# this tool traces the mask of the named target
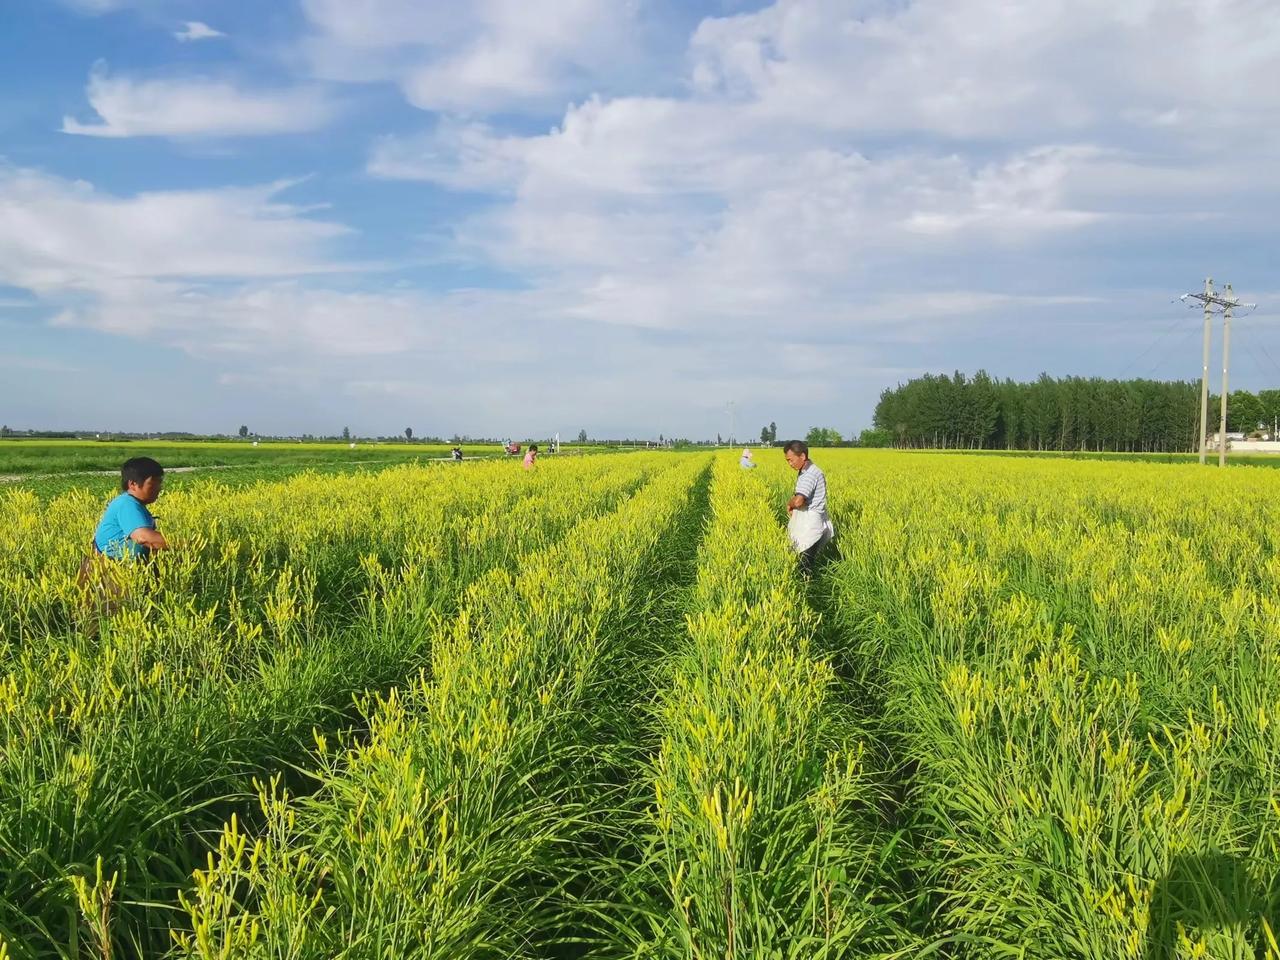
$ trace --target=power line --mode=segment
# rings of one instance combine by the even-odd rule
[[[1153,376],[1160,365],[1170,353],[1181,349],[1190,337],[1196,332],[1194,327],[1189,327],[1180,338],[1170,345],[1171,349],[1167,348],[1159,354],[1153,364],[1147,371],[1144,377],[1148,379]]]
[[[1280,367],[1266,350],[1266,344],[1255,337],[1244,340],[1244,347],[1249,356],[1249,360],[1253,361],[1253,369],[1258,371],[1258,375],[1262,379],[1262,383],[1267,383],[1268,380],[1275,380],[1277,387],[1280,387]],[[1271,364],[1271,371],[1263,370],[1262,362],[1258,356],[1260,349],[1266,356],[1267,364]],[[1252,333],[1257,333],[1257,327],[1245,324],[1244,329]]]
[[[1277,374],[1280,374],[1280,365],[1277,365],[1266,350],[1265,345],[1259,340],[1245,340],[1246,349],[1255,368],[1259,375],[1261,384],[1265,384],[1273,375],[1265,370],[1256,352],[1253,348],[1255,344],[1266,353],[1268,361]],[[1271,439],[1276,439],[1276,420],[1273,413],[1272,430],[1270,434]],[[1256,330],[1257,328],[1246,324],[1246,329]],[[1260,393],[1267,388],[1260,388]],[[1275,381],[1280,384],[1280,378]]]
[[[1268,362],[1276,372],[1277,379],[1280,378],[1280,364],[1276,364],[1275,357],[1271,357],[1271,351],[1268,351],[1267,344],[1262,342],[1262,340],[1257,340],[1258,347],[1262,352],[1262,356],[1266,357]],[[1276,386],[1280,388],[1280,380],[1277,380]]]
[[[1174,330],[1185,322],[1181,317],[1175,317],[1173,321],[1153,340],[1149,343],[1145,349],[1135,357],[1116,375],[1116,379],[1121,380],[1149,355],[1153,349],[1161,344]]]
[[[1252,344],[1246,341],[1245,346],[1248,354],[1254,366],[1260,377],[1260,382],[1265,383],[1269,376],[1263,368],[1258,359],[1257,353],[1252,349]]]

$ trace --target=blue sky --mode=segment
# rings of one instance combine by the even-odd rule
[[[1280,386],[1280,283],[1275,278],[1280,207],[1280,38],[1272,0],[705,0],[479,0],[463,5],[416,0],[6,0],[0,16],[0,420],[17,427],[304,432],[512,435],[728,435],[731,400],[744,438],[772,419],[786,435],[824,424],[848,432],[865,426],[881,389],[923,372],[984,367],[994,375],[1199,376],[1198,316],[1170,301],[1211,275],[1262,306],[1233,327],[1233,386]]]

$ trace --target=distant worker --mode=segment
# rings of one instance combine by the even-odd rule
[[[798,472],[794,493],[786,505],[789,517],[788,532],[794,549],[800,556],[800,570],[806,577],[812,573],[818,554],[834,537],[834,528],[827,511],[827,486],[824,472],[808,458],[808,445],[802,441],[791,440],[784,447],[784,456],[789,466]]]
[[[454,446],[451,451],[451,457],[453,461],[458,462],[463,461],[463,454],[461,448],[458,446]]]
[[[537,444],[530,444],[523,461],[523,468],[526,470],[532,470],[535,466],[538,453],[538,448]]]
[[[743,469],[754,469],[758,465],[754,462],[752,454],[749,448],[744,448],[740,457],[739,465]]]
[[[110,614],[124,594],[124,585],[113,566],[119,562],[150,560],[156,551],[167,549],[169,545],[164,537],[157,531],[155,519],[147,508],[160,496],[165,471],[158,462],[148,457],[137,457],[124,462],[121,472],[121,492],[109,502],[91,540],[92,552],[81,564],[78,581],[81,587],[89,590],[104,614]]]

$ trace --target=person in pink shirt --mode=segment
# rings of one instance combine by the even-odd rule
[[[523,460],[523,466],[525,470],[530,470],[534,469],[538,452],[538,448],[536,444],[530,444]]]

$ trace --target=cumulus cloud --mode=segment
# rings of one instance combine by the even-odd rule
[[[34,304],[55,309],[54,326],[85,328],[163,343],[197,355],[379,357],[430,345],[433,316],[446,308],[416,292],[361,289],[348,278],[362,265],[340,259],[340,244],[352,231],[280,198],[291,182],[211,190],[148,192],[126,197],[105,193],[82,181],[72,181],[31,170],[0,165],[0,286],[31,292]],[[463,309],[467,298],[457,298],[453,310]]]
[[[346,227],[314,218],[278,197],[289,183],[202,191],[148,192],[125,198],[104,193],[86,183],[10,167],[0,167],[0,284],[32,292],[41,304],[57,309],[56,325],[85,327],[133,337],[148,337],[195,352],[311,351],[322,354],[373,354],[403,349],[413,339],[407,334],[417,307],[403,297],[307,288],[306,278],[339,276],[353,267],[337,260],[337,242],[350,233]]]
[[[431,326],[423,321],[427,304],[415,296],[311,288],[298,281],[242,282],[226,285],[131,279],[100,284],[89,301],[67,306],[52,321],[55,326],[80,327],[133,337],[157,340],[199,356],[232,355],[260,360],[276,357],[310,357],[377,358],[429,345]]]
[[[344,80],[393,80],[399,83],[409,101],[422,109],[470,112],[541,103],[571,96],[587,78],[617,71],[635,56],[635,34],[629,30],[638,4],[609,0],[482,0],[460,5],[426,5],[405,0],[365,0],[357,5],[340,0],[304,0],[303,8],[314,31],[304,44],[308,60],[321,75]]]
[[[779,138],[732,110],[717,112],[704,103],[624,99],[575,107],[556,131],[537,137],[502,137],[483,127],[444,127],[418,140],[381,142],[371,158],[370,169],[382,175],[425,179],[455,189],[498,191],[510,198],[461,227],[459,241],[511,270],[537,271],[542,280],[576,291],[568,308],[573,315],[607,322],[660,327],[700,327],[761,322],[784,313],[819,323],[827,302],[841,300],[866,282],[869,271],[894,260],[983,242],[1008,245],[1101,223],[1109,213],[1081,205],[1069,187],[1073,175],[1106,157],[1097,149],[1078,147],[1039,148],[980,163],[912,151],[872,157],[852,149],[831,149],[811,140]]]
[[[835,130],[925,131],[952,137],[1021,137],[1127,126],[1137,122],[1164,127],[1241,122],[1270,115],[1280,102],[1280,88],[1271,82],[1280,54],[1280,36],[1274,28],[1274,6],[1261,0],[1143,0],[1119,4],[1103,0],[919,0],[904,3],[866,3],[859,0],[780,0],[759,12],[705,20],[691,39],[692,79],[700,93],[751,101],[761,113],[780,118],[797,118]]]
[[[305,211],[278,198],[289,183],[209,190],[144,192],[128,198],[107,194],[82,181],[72,181],[31,170],[0,166],[0,283],[44,294],[62,289],[95,290],[110,282],[141,278],[174,278],[279,277],[341,270],[331,255],[334,242],[349,232],[344,226],[302,215]]]
[[[600,326],[595,319],[575,315],[581,292],[570,285],[511,291],[463,290],[430,293],[335,276],[335,247],[348,232],[280,199],[285,184],[230,190],[165,192],[118,196],[46,174],[8,167],[0,170],[0,284],[33,293],[42,307],[55,309],[55,329],[86,329],[167,345],[215,363],[231,363],[223,383],[238,389],[285,390],[295,396],[334,390],[376,406],[422,404],[459,429],[483,432],[505,423],[513,430],[541,431],[579,420],[584,408],[598,411],[580,426],[624,430],[640,397],[657,432],[680,429],[690,414],[716,417],[721,401],[692,388],[694,381],[727,396],[749,386],[759,403],[785,398],[790,388],[776,380],[813,363],[812,352],[794,344],[781,357],[761,348],[761,337],[740,326],[728,343],[711,328],[675,334],[647,331],[645,321]],[[846,371],[872,362],[865,352],[837,345],[822,351],[828,359],[843,357]],[[556,377],[527,377],[530,363],[554,365]]]
[[[780,0],[758,12],[703,20],[690,41],[687,94],[680,96],[589,97],[568,108],[558,126],[543,134],[507,133],[492,122],[445,118],[420,136],[382,138],[370,153],[370,173],[496,196],[499,201],[458,228],[458,241],[480,256],[561,292],[570,316],[660,329],[740,329],[786,315],[793,330],[822,330],[848,314],[842,304],[865,297],[868,286],[972,293],[994,309],[1032,302],[1004,298],[1045,273],[1035,260],[1054,244],[1086,249],[1099,238],[1164,233],[1180,218],[1191,223],[1225,200],[1239,209],[1245,202],[1236,184],[1257,179],[1269,165],[1266,148],[1247,161],[1181,139],[1133,142],[1134,116],[1196,117],[1219,95],[1229,116],[1244,116],[1280,93],[1249,93],[1280,60],[1280,46],[1257,0],[1227,0],[1232,27],[1205,27],[1221,13],[1222,0],[1180,0],[1175,5],[962,0],[872,4],[851,0]],[[1177,37],[1188,63],[1226,65],[1204,83],[1180,73],[1151,39]],[[1043,302],[1061,307],[1056,290],[1041,290]],[[1000,278],[995,264],[1013,262],[1019,269]]]
[[[196,21],[186,21],[182,30],[174,31],[174,37],[180,41],[187,42],[224,37],[227,35],[202,22]]]
[[[250,89],[229,81],[206,78],[174,78],[142,80],[110,75],[102,64],[92,71],[86,91],[89,102],[101,122],[83,123],[71,117],[63,117],[63,133],[114,138],[149,136],[185,138],[269,135],[310,131],[324,126],[336,113],[334,105],[318,87],[294,87],[278,89]]]
[[[384,136],[375,141],[367,166],[368,172],[381,178],[432,182],[461,191],[507,191],[517,183],[523,172],[523,144],[518,140],[502,138],[484,124],[461,122],[443,118],[431,133],[412,137]]]

